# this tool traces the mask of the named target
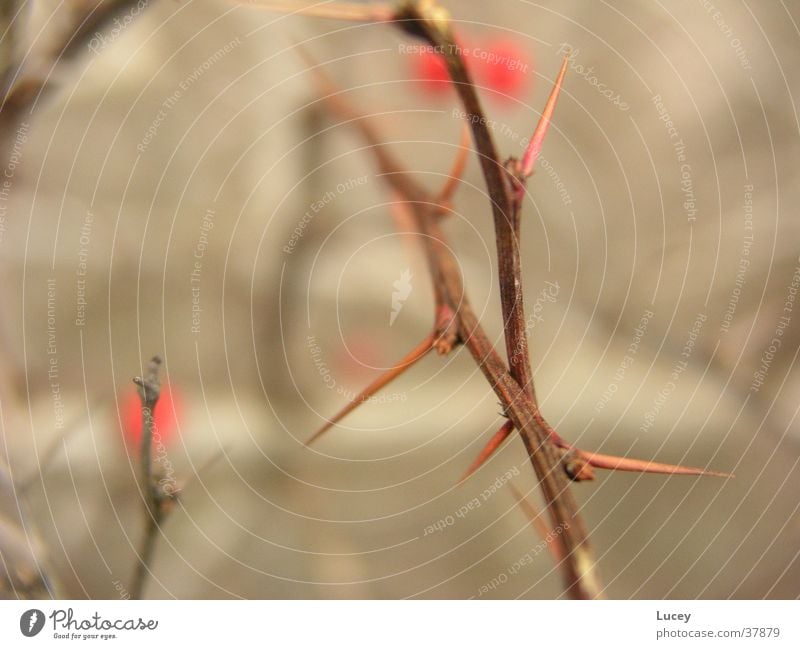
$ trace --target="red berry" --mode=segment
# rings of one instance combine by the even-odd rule
[[[427,51],[415,56],[412,60],[412,73],[415,79],[419,80],[424,90],[432,94],[440,95],[446,92],[450,87],[450,80],[446,65],[442,56],[433,52]]]
[[[505,38],[491,41],[483,45],[461,44],[462,59],[467,67],[475,73],[478,84],[494,91],[493,95],[504,99],[518,99],[526,92],[531,78],[529,60],[524,49],[512,40]],[[425,94],[442,97],[450,89],[451,83],[444,59],[441,55],[429,50],[413,56],[411,62],[411,74]]]
[[[487,43],[476,55],[476,70],[481,84],[508,98],[520,98],[527,90],[526,86],[531,78],[529,61],[524,49],[511,40],[503,39]]]
[[[179,416],[182,412],[182,401],[178,390],[166,383],[162,385],[159,399],[156,404],[153,415],[154,423],[154,453],[159,441],[167,447],[177,430]],[[126,443],[130,448],[138,450],[141,439],[142,429],[142,407],[140,398],[137,390],[133,389],[123,395],[121,406],[121,414],[124,436]]]

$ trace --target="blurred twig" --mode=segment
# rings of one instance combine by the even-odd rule
[[[519,216],[513,205],[516,187],[508,170],[500,161],[470,76],[459,54],[460,50],[452,34],[448,14],[433,1],[402,3],[396,14],[399,26],[408,33],[425,40],[442,53],[467,115],[488,191],[494,217],[501,272],[501,293],[508,354],[512,370],[503,362],[480,325],[465,293],[459,267],[440,225],[441,207],[385,150],[372,128],[332,90],[332,84],[323,77],[320,83],[332,108],[355,124],[370,145],[385,179],[408,204],[424,246],[436,296],[435,332],[454,331],[456,336],[453,342],[464,343],[503,405],[504,413],[520,433],[542,488],[553,527],[565,530],[565,547],[568,553],[563,564],[567,589],[576,598],[598,598],[602,591],[586,529],[571,493],[558,449],[548,442],[553,431],[543,418],[535,402],[526,352],[527,345],[525,328],[509,325],[510,320],[523,322],[518,242],[512,219]],[[515,363],[514,355],[521,359]]]
[[[142,407],[142,431],[140,453],[142,491],[146,514],[145,529],[131,586],[131,597],[136,600],[141,598],[145,581],[149,573],[156,539],[162,522],[173,508],[177,493],[161,484],[159,474],[153,471],[152,460],[152,444],[154,432],[154,418],[153,413],[159,398],[161,385],[159,376],[162,360],[159,356],[154,356],[149,363],[147,374],[143,377],[137,377],[132,380],[138,386]]]
[[[39,457],[38,465],[35,469],[31,470],[29,475],[18,482],[17,488],[21,493],[25,493],[38,481],[43,480],[45,472],[48,467],[55,459],[59,451],[65,448],[66,443],[71,435],[78,430],[78,424],[83,420],[83,416],[78,416],[65,426],[64,430],[55,436],[48,445],[43,453]]]
[[[16,1],[8,2],[8,8],[3,0],[3,11],[9,21],[5,32],[12,38],[11,45],[3,50],[3,54],[7,57],[2,66],[0,81],[0,141],[6,141],[26,112],[32,112],[42,95],[50,86],[50,80],[55,69],[73,58],[81,51],[88,51],[89,40],[122,12],[137,5],[139,0],[100,0],[96,2],[75,2],[69,13],[69,21],[53,44],[47,48],[45,60],[35,67],[24,57],[20,60],[16,59],[16,44],[21,28],[23,9],[15,10]]]
[[[26,518],[20,494],[15,487],[11,474],[4,460],[0,458],[0,599],[39,599],[58,596],[55,585],[45,561],[45,555],[33,526]]]

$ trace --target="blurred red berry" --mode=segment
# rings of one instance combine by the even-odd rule
[[[160,437],[160,442],[167,446],[173,438],[178,426],[178,420],[182,412],[182,400],[178,390],[166,383],[162,385],[159,399],[156,404],[153,415],[154,421],[154,448],[158,441],[156,434]],[[124,436],[126,443],[130,448],[138,450],[141,439],[142,429],[142,409],[140,397],[136,388],[125,393],[121,401],[121,414]]]
[[[427,51],[415,56],[412,60],[412,71],[414,78],[418,80],[426,92],[437,95],[445,94],[450,86],[450,81],[445,62],[442,56],[431,51]]]
[[[474,72],[478,84],[494,91],[493,96],[509,99],[521,98],[528,90],[528,85],[531,78],[529,61],[524,49],[514,41],[507,38],[491,41],[484,45],[462,44],[462,58],[469,69]],[[433,51],[425,51],[414,56],[411,61],[411,74],[418,82],[418,86],[428,95],[441,97],[446,94],[451,85],[444,58]]]
[[[532,77],[530,73],[530,64],[524,49],[512,40],[503,39],[490,42],[482,49],[476,57],[476,73],[481,84],[509,98],[521,98],[527,91],[528,80]]]

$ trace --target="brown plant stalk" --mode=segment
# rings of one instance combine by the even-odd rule
[[[554,447],[546,442],[549,433],[533,401],[512,376],[480,325],[465,293],[457,261],[453,256],[441,227],[441,205],[396,162],[364,120],[346,103],[322,74],[318,66],[312,65],[328,104],[342,119],[352,123],[370,145],[380,172],[396,193],[404,198],[423,246],[436,297],[436,312],[434,320],[434,336],[464,344],[473,357],[503,405],[506,414],[522,437],[545,494],[553,528],[569,530],[565,545],[569,552],[562,563],[567,590],[576,598],[595,598],[602,594],[584,524],[577,512],[577,505],[568,487],[568,481]],[[326,430],[340,418],[333,417],[322,429]],[[350,413],[355,407],[352,402],[345,410]],[[320,437],[319,431],[312,439]]]
[[[394,23],[406,33],[424,40],[441,53],[466,115],[489,196],[495,231],[507,365],[501,358],[481,326],[467,298],[459,268],[441,226],[456,185],[452,177],[439,193],[433,194],[418,183],[386,149],[372,126],[350,105],[317,64],[306,57],[325,102],[340,119],[353,125],[368,144],[383,178],[403,203],[404,223],[410,223],[423,247],[433,286],[435,305],[433,330],[414,350],[372,383],[326,424],[308,442],[315,440],[374,393],[402,373],[435,347],[440,354],[449,352],[456,344],[464,344],[500,401],[506,421],[466,472],[464,479],[480,466],[515,429],[519,432],[537,476],[550,520],[549,529],[561,531],[555,556],[563,574],[566,590],[575,598],[602,598],[603,592],[588,534],[569,486],[570,480],[592,479],[592,467],[646,472],[724,475],[697,469],[590,453],[570,446],[545,420],[537,403],[529,357],[524,312],[520,244],[520,221],[525,188],[549,126],[567,65],[565,60],[531,141],[521,160],[513,157],[501,161],[472,80],[451,29],[448,13],[433,0],[407,0],[394,9]],[[326,16],[355,20],[347,5],[338,16],[335,2],[326,6]],[[464,166],[460,151],[453,169],[456,177],[462,173]],[[546,529],[537,514],[537,526]]]

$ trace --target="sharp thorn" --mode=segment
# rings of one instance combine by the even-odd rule
[[[466,471],[459,480],[457,484],[461,484],[475,472],[497,449],[509,436],[514,429],[514,425],[511,420],[507,420],[497,432],[492,437]]]
[[[576,452],[593,467],[612,470],[675,475],[694,475],[733,478],[733,474],[708,470],[700,468],[659,463],[646,460],[641,460],[581,451]]]
[[[568,66],[569,60],[569,53],[564,59],[563,63],[553,88],[534,132],[523,156],[521,163],[521,168],[523,177],[528,177],[532,175],[535,162],[538,157],[541,150],[544,138],[549,128],[563,81]]]
[[[435,341],[435,332],[431,332],[424,340],[413,349],[398,363],[382,374],[359,393],[354,399],[338,412],[305,442],[306,447],[310,445],[341,420],[374,394],[403,373],[407,369],[422,358],[433,349]]]

